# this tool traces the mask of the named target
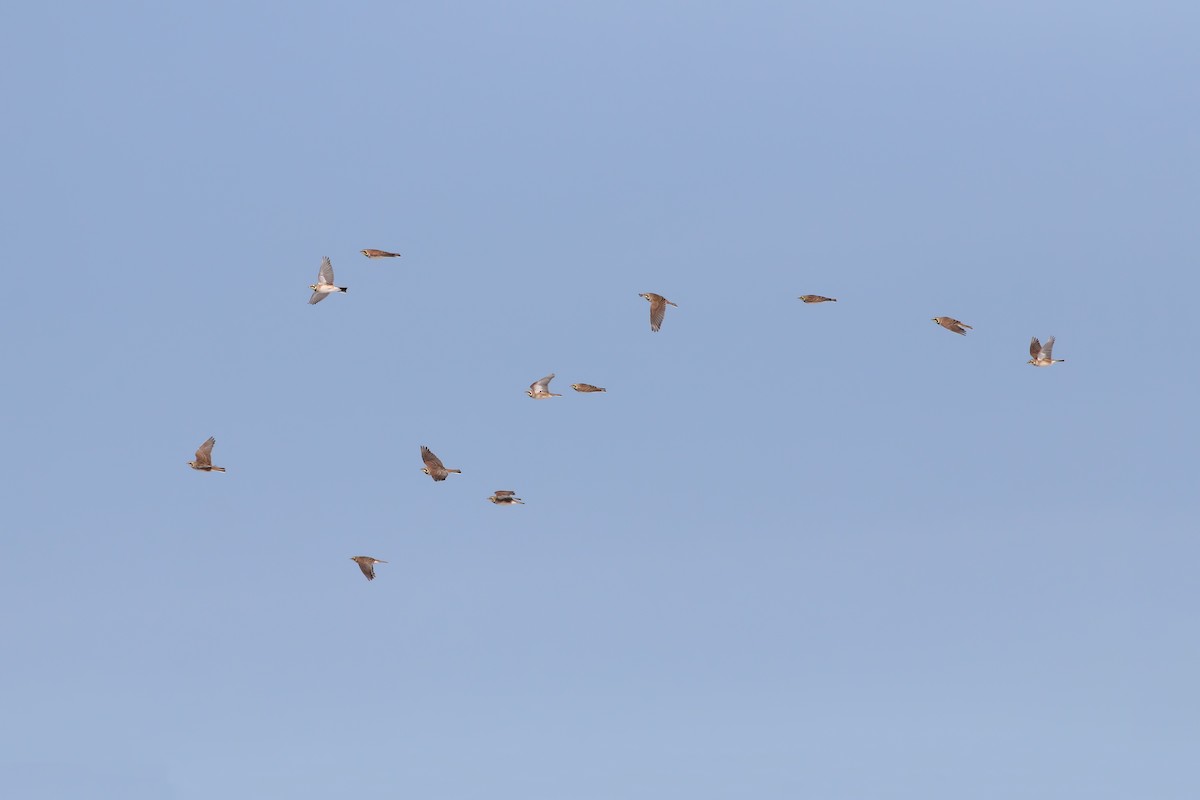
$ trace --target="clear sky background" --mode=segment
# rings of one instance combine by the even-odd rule
[[[608,800],[615,798],[1191,799],[1200,796],[1196,312],[1200,206],[1200,13],[1194,3],[1002,2],[984,3],[109,3],[12,4],[0,13],[5,252],[3,521],[0,794],[15,798],[392,798]],[[350,293],[306,305],[322,255]],[[419,472],[422,443],[464,473],[437,485]],[[1055,336],[1062,366],[1027,367],[1029,337]],[[639,292],[659,292],[677,303],[655,335]],[[184,466],[210,434],[223,476]],[[562,398],[534,403],[525,387],[553,370]],[[361,553],[388,560],[369,584],[348,557]],[[494,489],[515,489],[528,505],[505,509],[484,501]],[[962,338],[929,321],[941,314],[975,326]],[[366,261],[364,247],[402,251],[400,260]],[[572,381],[607,386],[606,395],[573,394]],[[839,297],[838,304],[801,305],[803,292]]]

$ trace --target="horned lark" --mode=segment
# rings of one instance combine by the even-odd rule
[[[372,557],[364,556],[355,556],[350,559],[355,561],[368,581],[374,580],[375,576],[374,564],[383,563],[389,563]]]
[[[401,254],[375,249],[364,249],[359,251],[365,256],[370,259],[381,258],[388,258],[401,257]]]
[[[668,300],[663,296],[653,293],[643,293],[639,295],[650,302],[650,318],[651,330],[655,332],[659,331],[665,315],[665,309],[667,305],[678,307],[678,305]]]
[[[972,329],[972,326],[967,325],[953,318],[943,316],[934,318],[932,320],[948,330],[957,333],[964,336],[966,332],[964,329]]]
[[[575,384],[571,384],[571,388],[578,392],[587,393],[602,392],[606,392],[605,388],[595,386],[590,384],[582,383],[577,383]]]
[[[836,298],[824,297],[825,296],[807,294],[798,297],[805,303],[810,304],[828,302],[837,302]]]
[[[508,490],[497,490],[487,500],[494,504],[505,505],[524,504],[522,499],[515,497],[515,492]]]
[[[225,467],[212,466],[211,456],[212,450],[215,443],[215,438],[210,436],[199,448],[195,454],[195,460],[187,462],[188,466],[195,470],[210,472],[226,472]]]
[[[421,456],[425,466],[421,471],[428,475],[435,481],[445,481],[449,473],[457,473],[461,474],[461,470],[457,469],[446,469],[442,461],[425,446],[421,446]]]
[[[1055,337],[1050,337],[1043,346],[1036,337],[1033,337],[1030,346],[1030,351],[1031,359],[1026,363],[1039,367],[1049,367],[1056,363],[1062,363],[1066,359],[1052,359],[1052,351],[1055,341]]]
[[[549,383],[556,376],[552,372],[551,374],[533,383],[527,391],[528,396],[534,399],[546,399],[552,397],[559,397],[562,395],[549,392]]]
[[[348,291],[346,287],[338,287],[334,285],[334,274],[329,257],[324,257],[319,271],[318,282],[309,286],[313,291],[308,304],[315,304],[324,299],[327,294],[338,292],[344,293]]]

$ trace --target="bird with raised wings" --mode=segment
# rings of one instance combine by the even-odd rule
[[[829,302],[837,302],[836,298],[825,297],[818,295],[807,294],[798,297],[806,304],[811,304]]]
[[[496,490],[492,495],[486,499],[493,504],[503,505],[524,504],[522,499],[515,497],[515,492],[510,490]]]
[[[590,384],[582,383],[571,384],[571,388],[578,392],[585,393],[606,392],[605,388],[595,386]]]
[[[461,474],[461,470],[457,469],[447,469],[439,458],[426,446],[421,446],[420,450],[422,459],[425,465],[421,471],[428,475],[435,481],[444,481],[450,473],[456,473]]]
[[[551,397],[561,397],[561,394],[557,394],[549,392],[549,384],[556,374],[552,373],[551,374],[533,383],[527,391],[527,395],[534,399],[547,399]]]
[[[401,254],[375,249],[361,249],[360,252],[369,259],[384,258],[390,258],[401,257]]]
[[[639,295],[650,302],[650,320],[651,330],[655,332],[659,331],[665,315],[665,310],[667,305],[678,307],[676,304],[668,300],[663,296],[653,293],[643,293]]]
[[[334,275],[330,259],[326,256],[322,261],[319,271],[318,282],[309,286],[313,291],[308,304],[316,304],[325,298],[328,294],[340,292],[345,293],[349,290],[345,287],[337,287],[334,283]]]
[[[966,329],[973,329],[972,327],[953,318],[944,316],[932,318],[932,320],[944,328],[955,333],[962,335],[966,335]]]
[[[215,437],[209,437],[199,448],[195,453],[195,460],[187,462],[188,466],[195,470],[210,472],[227,472],[224,467],[213,466],[211,458],[212,450],[215,443]]]
[[[1049,367],[1056,363],[1062,363],[1066,359],[1052,359],[1052,352],[1055,341],[1055,337],[1051,336],[1043,346],[1036,337],[1031,338],[1030,351],[1031,359],[1026,363],[1039,367]]]
[[[355,556],[350,559],[355,561],[368,581],[374,580],[375,576],[374,564],[387,563],[386,561],[366,556]]]

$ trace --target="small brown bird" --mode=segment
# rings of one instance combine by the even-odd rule
[[[508,490],[497,490],[487,500],[492,503],[502,505],[525,504],[522,499],[515,497],[515,492]]]
[[[449,469],[445,468],[442,461],[425,446],[421,446],[421,456],[425,465],[421,471],[427,474],[435,481],[445,481],[449,473],[456,473],[461,474],[461,470],[457,469]]]
[[[209,437],[199,448],[195,454],[195,460],[187,462],[188,466],[195,470],[210,472],[227,472],[224,467],[213,466],[211,460],[211,454],[215,441],[215,437]]]
[[[805,303],[810,304],[828,302],[837,302],[836,298],[824,297],[825,296],[807,294],[798,297]]]
[[[663,296],[653,293],[643,293],[639,295],[650,302],[650,320],[651,330],[655,332],[659,331],[665,315],[665,309],[667,305],[678,307],[676,304],[668,300]]]
[[[527,395],[534,399],[547,399],[553,397],[561,397],[561,394],[551,393],[549,390],[549,383],[555,376],[554,372],[551,374],[533,383],[527,391]]]
[[[1065,362],[1065,359],[1052,359],[1052,351],[1055,341],[1055,337],[1050,337],[1046,342],[1044,346],[1040,344],[1039,339],[1033,336],[1030,346],[1030,351],[1031,359],[1026,363],[1039,367],[1049,367],[1056,363],[1060,363]]]
[[[582,383],[577,383],[575,384],[571,384],[571,388],[578,392],[587,393],[602,392],[606,392],[605,388],[595,386],[590,384]]]
[[[315,304],[321,302],[329,293],[346,293],[348,288],[334,286],[334,275],[330,259],[325,256],[319,269],[318,282],[309,286],[313,291],[308,304]]]
[[[973,329],[972,327],[953,318],[943,316],[932,318],[932,320],[948,330],[957,333],[964,336],[966,332],[964,329]]]
[[[389,563],[372,557],[362,556],[355,556],[350,559],[355,561],[368,581],[374,580],[375,576],[374,564],[385,563]]]
[[[379,258],[388,258],[401,257],[401,254],[375,249],[364,249],[359,251],[365,256],[370,259]]]

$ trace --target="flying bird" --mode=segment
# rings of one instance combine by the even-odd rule
[[[215,443],[215,438],[210,436],[199,448],[195,454],[195,460],[187,462],[188,466],[195,470],[210,472],[226,472],[225,467],[212,466],[211,456],[212,450]]]
[[[578,383],[574,384],[571,384],[571,388],[578,392],[585,393],[606,392],[605,388],[595,386],[590,384],[582,383]]]
[[[355,556],[350,559],[355,561],[368,581],[374,580],[375,576],[374,564],[385,563],[389,562],[366,556]]]
[[[1055,341],[1055,337],[1050,337],[1043,346],[1039,341],[1037,337],[1033,337],[1030,346],[1030,351],[1031,359],[1026,363],[1039,367],[1049,367],[1056,363],[1062,363],[1066,359],[1052,359],[1052,351]]]
[[[810,304],[828,302],[836,302],[838,299],[816,295],[806,294],[798,297],[805,303]]]
[[[963,335],[967,334],[964,329],[973,329],[972,327],[953,318],[943,316],[932,318],[932,320],[948,330]]]
[[[375,249],[368,249],[359,250],[363,255],[370,259],[381,258],[388,258],[401,257],[401,254]]]
[[[421,456],[425,465],[421,471],[428,475],[435,481],[445,481],[449,473],[457,473],[461,474],[461,470],[457,469],[447,469],[444,465],[442,461],[425,446],[421,446]]]
[[[562,395],[549,392],[549,383],[555,376],[554,372],[551,374],[533,383],[527,391],[527,395],[534,399],[547,399],[551,397],[561,397]]]
[[[651,330],[655,332],[659,331],[665,315],[665,310],[667,305],[678,307],[676,304],[668,300],[663,296],[653,293],[643,293],[639,295],[650,302],[650,320]]]
[[[497,490],[487,500],[494,504],[502,505],[525,504],[522,499],[515,497],[515,492],[508,490]]]
[[[330,259],[326,256],[323,260],[319,270],[318,282],[309,286],[313,291],[308,304],[315,304],[324,299],[327,294],[338,292],[344,293],[348,291],[346,287],[338,287],[334,285],[334,275]]]

